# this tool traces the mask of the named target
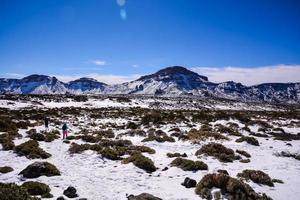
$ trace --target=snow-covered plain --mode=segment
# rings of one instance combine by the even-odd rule
[[[141,142],[145,137],[137,136],[120,136],[121,139],[131,140],[134,145],[144,145],[155,149],[156,154],[143,154],[153,160],[158,170],[150,174],[136,167],[132,163],[124,164],[119,161],[114,161],[103,158],[94,151],[88,150],[80,154],[70,154],[68,151],[70,144],[63,143],[63,139],[57,139],[52,142],[39,142],[41,148],[52,155],[49,159],[30,159],[18,156],[12,151],[5,151],[0,149],[0,166],[11,166],[15,171],[5,174],[0,174],[0,182],[13,182],[20,185],[27,180],[17,174],[34,161],[46,161],[55,165],[61,171],[61,176],[48,177],[44,176],[30,180],[38,181],[48,184],[55,199],[63,194],[64,190],[70,185],[76,188],[80,197],[95,200],[109,199],[116,200],[126,199],[126,195],[131,194],[135,195],[145,192],[152,194],[163,199],[175,200],[202,199],[195,193],[194,188],[185,188],[181,184],[186,177],[194,178],[198,183],[205,174],[216,173],[218,169],[224,169],[228,171],[230,176],[234,177],[245,169],[252,169],[264,171],[273,178],[283,180],[283,184],[275,183],[274,187],[257,184],[251,181],[246,182],[257,192],[265,193],[273,199],[298,199],[300,195],[299,187],[300,183],[300,161],[293,158],[279,157],[274,154],[278,152],[287,151],[300,154],[300,140],[284,141],[267,138],[256,137],[261,146],[254,146],[245,142],[236,143],[237,136],[229,136],[229,141],[223,140],[215,141],[235,150],[240,149],[244,150],[251,154],[250,163],[243,163],[236,161],[229,163],[223,163],[212,157],[206,156],[196,157],[195,152],[205,144],[214,141],[210,139],[196,143],[176,139],[174,143],[168,142],[160,143],[155,141],[149,142]],[[129,102],[120,102],[106,98],[99,100],[91,98],[85,102],[76,102],[69,100],[64,102],[42,101],[38,104],[30,102],[21,102],[9,100],[0,100],[0,107],[14,110],[31,109],[46,109],[66,107],[89,108],[105,108],[109,107],[113,110],[117,108],[127,109],[137,107],[155,109],[153,105],[156,101],[152,99],[133,99]],[[130,118],[114,118],[92,119],[88,118],[84,116],[74,116],[69,120],[72,130],[70,135],[75,135],[83,128],[92,128],[87,124],[92,120],[96,125],[95,130],[100,129],[100,125],[111,123],[121,126],[126,125]],[[168,158],[166,154],[175,152],[186,153],[191,160],[200,160],[208,164],[208,170],[194,172],[186,171],[176,167],[170,167],[170,163],[175,158]],[[189,100],[188,107],[182,107],[181,109],[197,109],[208,108],[212,110],[274,110],[275,108],[269,105],[247,105],[242,103],[230,104],[226,103],[197,105],[198,107],[193,107]],[[141,126],[141,129],[146,131],[150,128],[156,128],[170,135],[170,129],[175,127],[186,133],[191,129],[190,123],[176,122],[176,123],[150,127]],[[281,127],[287,132],[295,135],[300,133],[299,120],[295,119],[297,125],[291,127],[283,126],[288,120],[283,119],[276,121],[268,121],[276,127]],[[238,124],[240,129],[246,124],[234,119],[220,120],[210,123],[212,127],[221,124],[226,125],[229,121]],[[23,138],[13,140],[16,146],[30,139],[26,135],[26,129],[18,129]],[[180,107],[166,99],[161,105],[166,105],[166,108],[180,109]],[[129,130],[125,128],[113,130],[116,136]],[[50,130],[60,130],[60,126],[50,122]],[[259,125],[249,125],[251,132],[258,132]],[[193,128],[199,129],[203,124],[195,121]],[[38,132],[45,128],[39,125],[34,127]],[[84,119],[86,120],[79,127],[74,124]],[[239,129],[243,135],[248,136],[249,132]],[[81,140],[75,140],[77,144],[86,143]],[[167,166],[168,170],[162,171]]]

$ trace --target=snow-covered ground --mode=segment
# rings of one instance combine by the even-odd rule
[[[214,158],[207,156],[196,157],[194,152],[213,140],[202,141],[196,144],[176,139],[174,143],[169,142],[159,143],[154,141],[150,142],[141,142],[145,137],[137,136],[121,136],[121,138],[131,140],[134,145],[144,145],[155,149],[155,154],[143,153],[152,160],[159,169],[151,174],[147,173],[143,170],[138,168],[131,163],[123,164],[119,161],[114,161],[103,158],[94,151],[89,150],[79,154],[70,154],[68,150],[71,144],[64,143],[62,139],[57,139],[52,142],[39,142],[41,148],[52,155],[49,159],[30,159],[18,156],[12,151],[3,151],[0,144],[0,166],[11,166],[15,171],[5,174],[0,174],[0,182],[21,184],[27,180],[17,174],[34,161],[46,161],[55,165],[61,171],[61,176],[47,177],[43,176],[35,179],[30,179],[48,184],[55,199],[62,195],[63,191],[70,185],[76,188],[80,197],[95,200],[109,199],[116,200],[126,199],[126,195],[147,192],[163,199],[174,200],[202,199],[195,194],[194,188],[185,188],[181,184],[186,177],[194,178],[198,183],[205,174],[216,173],[218,169],[224,169],[228,171],[230,176],[234,177],[245,169],[252,169],[264,171],[273,178],[282,180],[284,184],[275,183],[274,187],[257,184],[251,181],[247,182],[256,192],[265,193],[275,200],[288,199],[295,200],[300,196],[299,186],[300,182],[300,161],[292,158],[274,156],[276,152],[287,151],[300,154],[300,140],[284,141],[267,138],[256,137],[261,146],[254,146],[245,142],[236,143],[237,136],[228,136],[230,140],[215,141],[235,150],[240,149],[247,151],[251,156],[249,164],[236,161],[229,163],[223,163]],[[33,108],[38,109],[42,108],[79,107],[91,108],[114,107],[128,108],[137,107],[150,108],[150,104],[154,100],[141,100],[135,99],[125,103],[107,99],[101,100],[90,99],[86,102],[42,102],[34,105],[29,102],[16,102],[5,100],[0,100],[0,107],[12,109]],[[194,172],[186,171],[176,167],[170,167],[170,163],[175,158],[167,158],[166,153],[186,153],[191,160],[200,160],[208,164],[208,170]],[[117,118],[106,118],[92,121],[100,126],[100,124],[115,123],[119,125],[126,124],[129,119]],[[169,130],[174,126],[184,131],[191,130],[187,123],[181,123],[161,125],[158,129],[170,134]],[[213,127],[217,124],[226,125],[229,121],[238,124],[240,128],[244,127],[243,123],[234,119],[220,120],[210,123]],[[29,140],[25,129],[18,129],[22,137],[14,140],[15,146]],[[299,126],[291,127],[281,127],[287,132],[293,134],[300,134],[299,120],[295,119]],[[238,108],[231,105],[212,105],[214,109]],[[74,126],[70,135],[75,135],[82,128]],[[258,132],[259,125],[250,125],[250,131]],[[126,132],[128,129],[114,130],[116,135]],[[248,109],[267,110],[258,105]],[[279,120],[268,123],[279,123],[289,122],[288,120]],[[199,129],[202,124],[195,122],[193,127]],[[51,123],[50,129],[57,130],[57,126]],[[37,132],[44,129],[43,126],[36,126]],[[246,137],[250,132],[241,130]],[[79,121],[83,116],[73,116]],[[86,142],[74,140],[78,144]],[[282,126],[274,125],[275,129]],[[246,110],[245,106],[239,109]],[[149,129],[142,126],[145,131]],[[162,171],[167,166],[168,170]]]

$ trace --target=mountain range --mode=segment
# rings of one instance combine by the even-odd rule
[[[151,95],[174,96],[191,95],[199,97],[212,97],[229,99],[247,101],[260,101],[280,103],[300,103],[300,83],[267,83],[251,86],[247,86],[231,81],[219,83],[210,82],[206,76],[202,76],[181,66],[174,66],[165,68],[153,74],[143,76],[136,80],[119,84],[109,85],[91,78],[82,78],[66,83],[59,80],[55,77],[34,74],[20,79],[14,79],[0,78],[0,94],[63,94],[67,93],[78,94],[130,94]]]

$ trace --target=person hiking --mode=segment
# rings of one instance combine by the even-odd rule
[[[51,120],[47,117],[45,117],[44,120],[45,130],[48,131],[49,127],[49,120]]]
[[[66,139],[68,136],[68,127],[66,122],[65,122],[62,127],[63,137],[63,139]]]

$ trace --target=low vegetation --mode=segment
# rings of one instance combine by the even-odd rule
[[[238,177],[241,177],[246,179],[247,180],[251,180],[256,183],[266,185],[273,187],[274,185],[270,176],[262,171],[256,170],[250,170],[246,169],[248,170],[243,170],[243,172],[237,174]]]
[[[13,183],[1,183],[0,181],[0,196],[1,200],[38,200],[38,198],[33,197],[29,194],[25,188],[17,185]]]
[[[253,137],[247,136],[243,136],[239,138],[235,141],[239,143],[246,141],[244,142],[246,142],[251,145],[258,146],[259,146],[259,143],[257,139]]]
[[[5,174],[3,173],[8,173],[13,171],[13,168],[8,166],[2,166],[4,167],[0,167],[0,173]]]
[[[194,161],[182,158],[177,158],[173,160],[170,165],[173,166],[180,168],[185,171],[194,171],[203,170],[207,170],[208,168],[207,164],[201,161]]]
[[[39,143],[35,140],[30,140],[26,142],[19,145],[14,148],[14,152],[18,155],[20,156],[24,156],[30,159],[40,158],[43,159],[49,158],[51,155],[39,147]]]
[[[204,155],[212,156],[216,158],[221,162],[234,162],[232,161],[237,160],[241,159],[241,157],[235,154],[233,150],[222,145],[223,144],[215,143],[208,143],[210,144],[203,145],[196,153],[197,156]]]
[[[130,156],[131,157],[125,158],[122,162],[123,164],[127,164],[131,162],[137,167],[144,170],[149,173],[156,171],[156,168],[153,161],[150,159],[146,157],[139,153],[137,153]]]
[[[237,179],[231,177],[223,173],[218,173],[220,174],[208,174],[203,177],[197,185],[196,188],[195,192],[201,197],[205,199],[212,199],[213,197],[212,190],[213,188],[217,188],[221,189],[222,195],[228,199],[239,200],[239,199],[264,200],[271,200],[271,198],[265,195],[266,194],[261,195],[257,193],[247,184]]]

